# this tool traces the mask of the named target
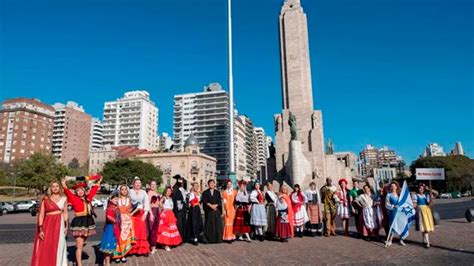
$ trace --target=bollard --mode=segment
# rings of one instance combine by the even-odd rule
[[[433,218],[434,222],[435,227],[436,226],[440,224],[441,220],[441,218],[438,212],[433,210],[432,213]]]
[[[468,208],[467,210],[466,208],[465,217],[469,223],[472,223],[473,222],[474,214],[474,208]]]

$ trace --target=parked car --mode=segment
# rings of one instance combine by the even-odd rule
[[[452,198],[451,194],[449,193],[443,193],[439,195],[439,198],[446,199]]]
[[[1,211],[3,215],[4,214],[9,213],[14,211],[14,207],[11,203],[7,202],[2,202],[0,203],[1,207]]]
[[[35,202],[33,206],[30,209],[30,213],[32,216],[36,216],[38,214],[39,210],[39,205],[41,205],[37,202]]]
[[[18,212],[25,211],[30,211],[33,206],[36,202],[32,200],[26,200],[22,201],[19,201],[15,203],[14,208],[15,211],[20,211]]]
[[[91,204],[94,208],[101,207],[105,204],[103,202],[99,200],[94,198],[91,203]]]
[[[461,198],[461,194],[458,190],[457,192],[451,192],[452,199],[453,198]]]

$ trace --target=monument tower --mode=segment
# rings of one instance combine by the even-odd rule
[[[280,46],[282,85],[282,113],[274,115],[275,129],[276,155],[276,170],[281,178],[291,185],[298,183],[306,188],[312,180],[317,182],[319,188],[323,183],[326,171],[325,166],[324,141],[322,114],[320,110],[314,110],[313,101],[309,47],[307,19],[299,0],[285,0],[280,13],[279,20]]]

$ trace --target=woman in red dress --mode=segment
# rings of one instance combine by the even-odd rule
[[[148,214],[147,224],[148,228],[148,234],[151,251],[150,253],[153,254],[156,252],[157,241],[156,241],[159,222],[159,216],[160,212],[159,209],[159,205],[161,197],[157,191],[157,182],[153,180],[150,183],[150,189],[147,194],[150,201],[150,211]]]
[[[31,266],[58,266],[67,265],[67,255],[66,234],[67,230],[68,214],[66,206],[66,201],[67,201],[59,182],[53,180],[50,184],[45,197],[42,199],[39,212],[38,222],[33,249],[33,253],[31,261]]]
[[[148,216],[150,209],[150,202],[147,195],[146,191],[142,189],[142,185],[141,181],[139,177],[135,177],[132,184],[133,186],[129,193],[130,198],[133,206],[132,216],[134,233],[135,233],[135,244],[129,254],[132,255],[148,255],[150,252],[150,245],[148,241],[147,228],[147,224],[146,220]]]
[[[73,189],[75,189],[75,193],[68,189],[65,177],[62,181],[62,185],[65,193],[74,210],[75,216],[70,225],[71,232],[76,241],[76,254],[75,254],[77,266],[82,266],[82,253],[84,244],[87,238],[95,234],[96,232],[96,227],[94,219],[92,215],[93,212],[91,202],[98,190],[102,179],[100,176],[92,176],[91,179],[99,180],[90,190],[86,195],[86,193],[88,186],[86,182],[80,182],[75,185]]]
[[[171,187],[166,187],[164,191],[163,196],[160,202],[161,207],[162,211],[160,215],[160,219],[157,236],[157,242],[163,246],[166,251],[170,251],[170,246],[177,246],[182,243],[182,239],[179,233],[177,225],[177,220],[174,214],[173,209],[173,201],[171,197],[172,191]]]
[[[290,198],[290,196],[288,196],[288,188],[286,185],[282,185],[280,189],[280,193],[279,196],[281,196],[285,202],[287,206],[287,214],[289,218],[290,216],[289,223],[290,229],[290,233],[289,237],[292,238],[294,235],[294,219],[291,217],[294,217],[294,211],[292,207],[292,202]]]

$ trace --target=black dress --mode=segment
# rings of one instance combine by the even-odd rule
[[[266,192],[265,197],[265,198],[267,202],[266,208],[267,214],[267,227],[266,231],[267,235],[272,236],[273,236],[274,232],[275,232],[276,218],[276,212],[274,199],[272,198],[268,192]]]
[[[223,239],[223,223],[221,213],[222,215],[222,200],[221,195],[218,191],[214,189],[211,194],[211,189],[208,189],[202,193],[202,202],[205,214],[205,222],[204,231],[205,241],[208,243],[221,243]],[[217,204],[218,206],[217,210],[214,210],[206,204]]]
[[[186,198],[184,197],[182,192],[181,192],[179,187],[175,186],[173,189],[172,199],[173,201],[173,211],[175,216],[177,220],[177,225],[179,233],[183,240],[184,242],[186,239],[186,211],[187,213],[186,205],[187,205],[185,200]]]
[[[195,242],[195,238],[202,241],[202,218],[201,211],[200,202],[199,198],[193,195],[194,196],[192,200],[188,200],[190,208],[189,209],[187,225],[188,225],[188,230],[187,230],[189,241],[193,243]]]

